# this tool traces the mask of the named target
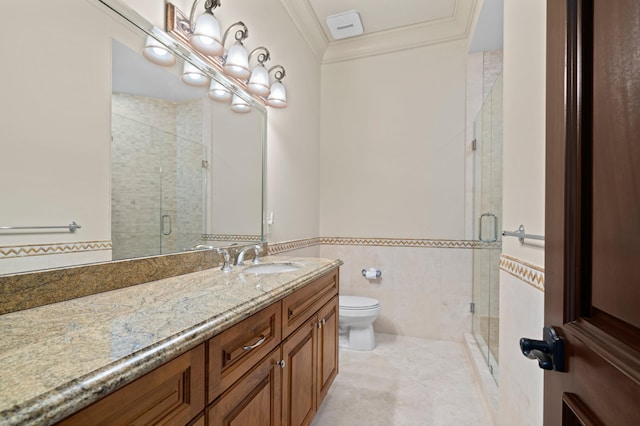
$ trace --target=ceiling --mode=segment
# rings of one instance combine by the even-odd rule
[[[399,0],[391,2],[376,0],[280,0],[316,56],[324,63],[330,63],[462,39],[469,39],[483,0]],[[362,35],[340,40],[334,40],[326,24],[326,16],[356,10],[360,15],[364,30]]]
[[[366,35],[377,32],[453,17],[456,0],[430,0],[424,1],[408,0],[396,0],[392,2],[365,0],[308,0],[317,19],[320,23],[328,40],[333,40],[326,24],[326,17],[340,13],[353,10],[357,11],[360,15]]]

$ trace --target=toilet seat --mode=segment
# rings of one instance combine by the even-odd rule
[[[352,310],[356,311],[361,310],[367,310],[379,308],[380,306],[379,302],[375,299],[366,297],[339,295],[339,306],[340,310]]]

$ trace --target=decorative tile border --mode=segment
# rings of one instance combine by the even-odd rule
[[[321,244],[321,238],[315,237],[311,238],[275,243],[268,243],[268,249],[269,255],[273,255],[278,254],[289,251],[308,247],[312,247]]]
[[[406,247],[441,248],[485,249],[501,249],[501,243],[483,243],[478,241],[466,240],[441,240],[419,239],[398,239],[392,238],[388,239],[372,238],[325,237],[310,238],[277,243],[269,243],[269,254],[277,254],[292,250],[309,247],[322,244],[331,245],[379,246]]]
[[[262,240],[261,235],[242,235],[220,234],[202,234],[201,238],[205,241],[242,241],[261,242]]]
[[[353,245],[376,246],[414,247],[439,248],[490,249],[501,249],[501,242],[489,243],[484,243],[479,241],[469,240],[452,240],[430,239],[409,239],[387,238],[358,238],[336,237],[321,237],[321,244],[334,245]]]
[[[0,246],[0,259],[33,256],[73,253],[104,250],[112,250],[112,243],[109,239],[104,241],[89,241],[69,243],[61,243],[41,244],[6,246]]]
[[[530,264],[519,259],[503,254],[501,254],[499,265],[500,270],[504,271],[537,289],[544,292],[545,277],[544,268]]]

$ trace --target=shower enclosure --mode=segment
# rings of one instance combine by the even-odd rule
[[[205,212],[206,163],[203,159],[208,158],[202,142],[202,101],[173,102],[126,94],[112,94],[112,192],[112,222],[113,260],[184,251],[199,243],[204,228]]]
[[[498,381],[499,284],[499,261],[501,250],[502,200],[502,74],[499,74],[484,101],[481,109],[474,121],[474,194],[473,198],[474,238],[478,238],[478,246],[473,252],[473,313],[472,332],[495,380]]]

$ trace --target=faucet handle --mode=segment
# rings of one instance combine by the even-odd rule
[[[255,255],[254,257],[253,264],[259,264],[261,261],[260,257],[261,245],[256,244],[253,248],[254,250]]]
[[[221,270],[224,272],[229,272],[232,270],[231,261],[231,257],[228,249],[224,248],[219,248],[215,251],[219,254],[223,256],[223,264]]]

